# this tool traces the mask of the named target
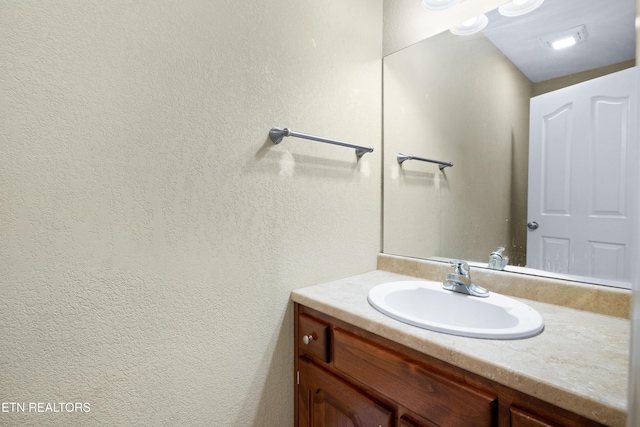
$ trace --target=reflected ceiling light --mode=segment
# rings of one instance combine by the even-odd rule
[[[513,0],[511,2],[499,7],[499,13],[504,16],[513,17],[523,15],[531,12],[539,7],[545,0]]]
[[[450,28],[451,32],[456,35],[470,35],[476,33],[480,31],[486,27],[488,23],[488,18],[485,14],[480,15],[465,21],[460,24]]]
[[[587,33],[585,25],[576,27],[542,37],[541,40],[550,48],[557,50],[566,48],[582,42],[587,39]]]
[[[557,50],[572,46],[576,44],[576,40],[573,36],[569,36],[552,42],[552,48],[556,50]]]
[[[422,0],[422,5],[425,10],[437,11],[446,9],[458,4],[462,0]]]

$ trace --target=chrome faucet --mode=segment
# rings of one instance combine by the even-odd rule
[[[444,289],[469,295],[479,297],[489,297],[489,292],[487,289],[483,288],[471,281],[470,274],[470,267],[466,262],[459,260],[456,260],[449,262],[455,269],[453,273],[446,273],[446,279],[443,283],[443,287]]]
[[[507,264],[508,264],[509,258],[503,255],[504,247],[499,247],[490,254],[488,267],[492,269],[500,270],[504,270]]]

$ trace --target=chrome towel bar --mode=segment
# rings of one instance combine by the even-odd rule
[[[397,160],[400,165],[407,160],[417,160],[432,163],[438,164],[440,170],[441,170],[447,167],[453,167],[453,162],[446,162],[419,157],[411,155],[407,155],[400,153],[397,156]]]
[[[366,153],[375,151],[372,147],[362,146],[352,144],[340,141],[324,138],[303,133],[295,132],[287,128],[279,128],[275,127],[270,130],[269,134],[271,141],[275,144],[279,144],[285,136],[289,136],[311,140],[341,146],[355,149],[357,157],[360,157]]]

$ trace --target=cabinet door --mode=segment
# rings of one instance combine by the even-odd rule
[[[300,373],[299,396],[299,427],[392,427],[394,423],[393,413],[360,392],[352,386],[304,359],[300,359],[299,366]]]

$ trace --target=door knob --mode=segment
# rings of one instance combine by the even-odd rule
[[[539,224],[537,222],[533,221],[528,223],[527,226],[530,230],[535,230],[539,228]]]
[[[316,334],[311,334],[309,335],[304,335],[302,339],[304,344],[307,345],[311,343],[314,339],[314,335]]]

